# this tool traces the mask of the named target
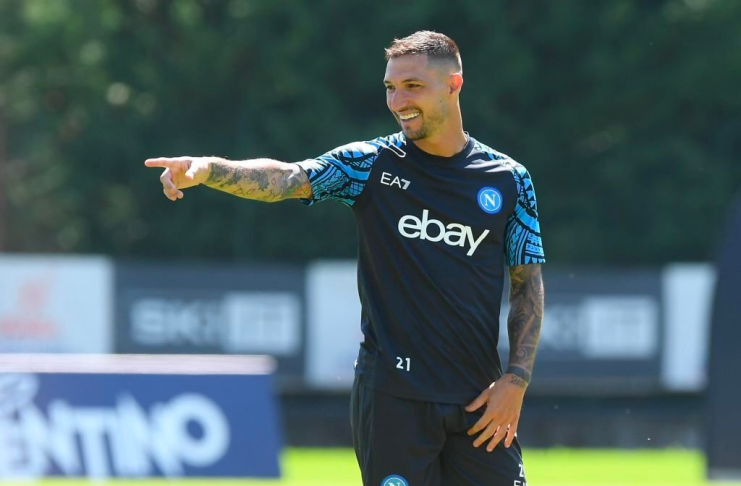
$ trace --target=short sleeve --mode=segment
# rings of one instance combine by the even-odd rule
[[[517,186],[518,194],[517,203],[513,212],[509,217],[505,232],[505,253],[507,266],[514,266],[535,263],[545,263],[544,251],[542,243],[536,198],[531,176],[524,166],[515,163],[512,170]]]
[[[370,174],[373,164],[383,146],[374,142],[355,142],[337,148],[317,158],[296,163],[307,173],[311,184],[313,195],[311,199],[301,199],[305,203],[311,205],[320,201],[333,199],[352,206],[363,190]]]

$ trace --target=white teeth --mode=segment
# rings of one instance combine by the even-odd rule
[[[414,113],[406,115],[399,115],[399,118],[402,120],[409,120],[414,118],[418,116],[419,114],[419,112],[415,113]]]

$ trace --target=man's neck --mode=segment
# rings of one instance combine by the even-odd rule
[[[433,137],[412,141],[416,146],[423,151],[432,155],[450,157],[457,154],[462,151],[469,139],[461,128],[449,134],[442,135],[442,134]]]

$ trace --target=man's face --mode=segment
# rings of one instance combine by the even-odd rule
[[[420,140],[435,135],[443,129],[449,113],[451,100],[450,74],[445,68],[434,63],[428,64],[427,54],[406,55],[390,59],[387,64],[384,82],[386,89],[387,106],[395,117],[407,139],[412,140]]]

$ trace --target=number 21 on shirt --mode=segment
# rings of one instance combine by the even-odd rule
[[[403,358],[398,356],[396,357],[397,361],[396,368],[401,370],[410,371],[411,358],[407,357],[408,358]]]

